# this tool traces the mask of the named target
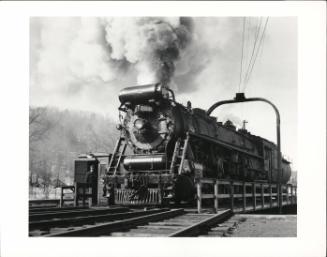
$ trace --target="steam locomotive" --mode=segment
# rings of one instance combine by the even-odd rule
[[[120,131],[120,135],[110,159],[103,181],[104,185],[104,194],[112,203],[119,204],[133,205],[141,204],[158,205],[170,202],[178,203],[192,201],[195,196],[195,181],[204,178],[226,179],[242,181],[262,181],[276,184],[278,179],[277,158],[278,152],[275,144],[261,137],[253,135],[244,128],[237,129],[231,121],[217,122],[216,118],[208,115],[204,109],[192,108],[190,101],[186,107],[177,102],[172,90],[159,83],[148,85],[129,87],[120,91],[119,98],[120,102],[119,113],[120,122],[117,127]],[[282,157],[281,183],[287,183],[291,174],[290,163]]]

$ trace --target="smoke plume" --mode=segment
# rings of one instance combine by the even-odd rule
[[[171,18],[144,17],[140,18],[110,18],[105,20],[106,39],[111,49],[111,58],[115,60],[126,60],[135,66],[138,73],[137,78],[138,84],[144,84],[156,82],[161,82],[168,84],[174,75],[176,62],[179,58],[182,52],[188,45],[191,41],[192,37],[192,20],[189,18]]]
[[[80,18],[76,17],[65,18],[59,17],[43,18],[31,18],[30,52],[31,56],[30,71],[31,84],[30,88],[31,104],[38,106],[51,105],[67,108],[90,110],[98,112],[107,112],[111,109],[115,109],[119,104],[116,96],[123,87],[156,82],[162,82],[168,85],[177,92],[179,101],[185,102],[191,98],[191,94],[198,95],[199,89],[203,98],[212,99],[218,97],[212,94],[212,88],[217,88],[221,94],[233,87],[238,83],[239,62],[242,18],[139,17],[117,17],[113,18],[87,17]],[[193,97],[193,103],[195,107],[201,102],[201,98]]]

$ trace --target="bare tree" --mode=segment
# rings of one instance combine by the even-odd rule
[[[114,122],[108,117],[86,112],[79,112],[67,110],[62,111],[55,108],[41,107],[30,107],[29,123],[30,127],[29,135],[30,143],[30,167],[31,187],[40,187],[44,188],[43,195],[47,198],[50,182],[56,178],[62,180],[69,178],[73,178],[74,160],[79,153],[94,152],[111,152],[114,146],[116,139],[119,135]],[[32,178],[39,178],[39,182],[35,182]]]
[[[52,126],[52,122],[47,119],[47,109],[45,108],[31,108],[30,106],[29,113],[29,137],[30,147],[34,142],[42,140],[46,135],[49,130]]]

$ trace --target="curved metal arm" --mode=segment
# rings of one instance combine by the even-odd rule
[[[173,91],[174,90],[172,90],[168,88],[167,89],[171,94],[173,102],[175,102],[175,95]]]
[[[227,104],[246,102],[258,101],[265,102],[272,106],[275,112],[276,116],[276,123],[277,145],[277,152],[278,150],[277,158],[278,180],[279,194],[278,201],[279,211],[281,214],[282,203],[281,186],[281,177],[282,163],[281,150],[280,129],[280,114],[278,108],[270,101],[264,98],[254,97],[256,98],[246,98],[244,94],[245,93],[237,93],[235,98],[232,100],[225,100],[217,102],[210,107],[207,112],[208,117],[216,108],[217,108],[222,105]]]

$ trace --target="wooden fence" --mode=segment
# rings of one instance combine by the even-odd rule
[[[196,184],[197,192],[197,208],[199,213],[201,213],[204,199],[213,199],[214,210],[217,212],[221,202],[224,202],[224,207],[228,206],[233,212],[244,212],[270,208],[278,207],[278,184],[273,184],[261,182],[245,182],[225,180],[209,179],[199,179]],[[281,185],[282,194],[282,206],[296,204],[297,200],[297,187],[290,184]]]

